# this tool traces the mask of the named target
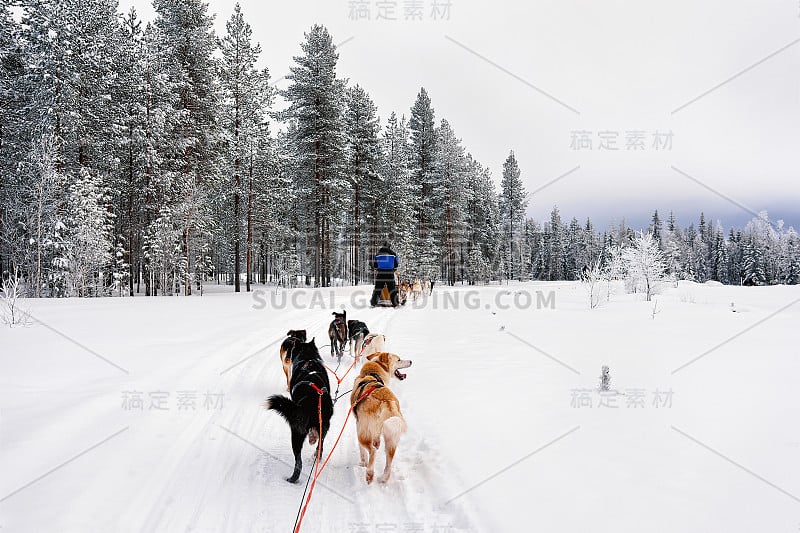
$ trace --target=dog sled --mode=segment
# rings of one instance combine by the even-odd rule
[[[391,294],[387,285],[384,283],[382,288],[376,305],[379,307],[395,307],[395,305],[391,298]]]

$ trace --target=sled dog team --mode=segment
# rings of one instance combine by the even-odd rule
[[[402,380],[407,377],[400,370],[411,366],[412,362],[385,351],[385,335],[370,333],[366,323],[356,320],[347,320],[345,311],[333,313],[334,318],[328,329],[332,357],[341,358],[348,342],[350,354],[357,369],[363,358],[364,363],[353,383],[350,402],[356,421],[357,434],[360,450],[360,466],[366,466],[366,482],[373,483],[375,459],[383,437],[386,459],[385,467],[379,482],[384,483],[390,479],[392,462],[400,439],[407,426],[400,409],[399,401],[389,387],[391,377]],[[294,469],[287,481],[294,483],[298,481],[302,468],[301,452],[306,436],[310,445],[317,444],[320,457],[333,412],[333,401],[328,373],[313,338],[308,343],[306,330],[290,330],[280,348],[280,355],[290,397],[272,394],[265,403],[266,409],[275,411],[286,420],[291,430],[291,444],[295,460]],[[322,420],[320,433],[320,415]]]
[[[432,282],[428,280],[421,281],[418,277],[412,281],[414,282],[404,281],[399,284],[400,297],[401,301],[407,300],[409,294],[414,302],[424,294],[430,296],[432,291]]]

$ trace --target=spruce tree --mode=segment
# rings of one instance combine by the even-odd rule
[[[374,250],[380,240],[386,238],[385,229],[378,225],[384,220],[386,205],[389,199],[386,193],[375,182],[380,180],[381,148],[379,136],[380,126],[376,107],[364,89],[358,85],[346,90],[347,107],[345,117],[347,145],[347,164],[345,174],[352,188],[352,219],[349,225],[349,259],[352,284],[357,284],[361,281],[366,257],[362,252],[362,244],[366,244],[368,250]],[[361,242],[366,224],[368,238],[366,243]]]
[[[663,250],[662,235],[662,224],[658,214],[658,210],[655,210],[651,220],[650,232],[653,234],[653,237],[657,244],[659,248]]]
[[[513,278],[520,279],[521,274],[518,268],[513,267],[519,258],[514,258],[515,244],[517,237],[517,232],[520,228],[527,205],[526,194],[522,181],[519,165],[512,149],[503,165],[503,174],[501,184],[501,200],[500,207],[506,234],[506,246],[508,255],[507,264],[510,269],[507,275],[509,279]]]
[[[412,182],[416,190],[416,201],[413,207],[416,215],[418,237],[421,241],[426,241],[430,230],[429,226],[433,224],[434,197],[434,189],[436,141],[434,116],[434,110],[431,105],[431,100],[424,88],[421,88],[412,109],[408,126],[410,131]]]
[[[467,171],[467,161],[463,146],[448,122],[443,119],[436,133],[435,178],[436,188],[432,190],[433,210],[434,220],[439,221],[435,228],[442,250],[442,266],[445,281],[453,286],[459,276],[458,270],[459,264],[463,269],[464,261],[462,257],[466,254],[463,237],[466,232],[467,192],[464,187],[465,176]]]
[[[175,100],[175,107],[172,112],[176,119],[167,148],[170,167],[174,174],[173,192],[175,203],[172,211],[182,235],[182,259],[180,267],[181,283],[185,296],[192,293],[192,280],[199,287],[206,272],[205,254],[213,227],[211,213],[212,199],[217,197],[220,187],[220,152],[222,137],[218,122],[220,93],[216,79],[217,64],[214,55],[217,48],[217,40],[213,31],[213,16],[208,14],[208,5],[200,0],[153,0],[157,16],[155,24],[159,38],[159,48]]]
[[[302,47],[303,55],[294,58],[296,64],[292,67],[287,78],[291,83],[281,95],[290,102],[290,107],[279,115],[281,119],[296,121],[296,127],[292,141],[297,151],[297,162],[302,176],[300,185],[309,191],[309,202],[305,207],[306,214],[310,219],[311,234],[308,238],[312,249],[314,279],[317,286],[330,286],[335,255],[333,247],[341,225],[341,207],[347,191],[347,183],[343,175],[346,148],[344,112],[344,82],[336,77],[336,66],[338,55],[330,34],[324,26],[315,25],[306,35]]]
[[[225,196],[231,200],[225,204],[231,207],[232,219],[229,224],[229,230],[233,244],[233,271],[235,292],[240,292],[240,285],[242,266],[242,240],[246,238],[246,270],[247,290],[250,290],[250,273],[252,247],[253,195],[253,175],[255,155],[264,125],[266,108],[271,104],[272,90],[269,84],[269,74],[267,70],[260,71],[255,66],[261,51],[260,44],[252,44],[252,29],[245,20],[238,2],[233,14],[226,24],[227,33],[220,43],[222,54],[219,73],[224,107],[222,122],[227,136],[226,165],[230,170],[231,179],[225,189],[231,192]]]

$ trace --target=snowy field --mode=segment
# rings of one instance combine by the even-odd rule
[[[268,395],[286,390],[277,348],[287,330],[305,328],[324,346],[331,310],[346,306],[349,318],[364,320],[372,331],[387,334],[389,350],[414,361],[405,381],[392,383],[410,428],[398,447],[394,478],[386,485],[366,486],[351,422],[313,494],[303,532],[633,531],[797,531],[800,527],[800,363],[798,356],[800,305],[800,287],[730,287],[684,283],[658,296],[658,307],[623,293],[592,311],[580,283],[554,282],[480,288],[437,288],[424,305],[399,309],[363,309],[363,288],[340,288],[257,296],[213,287],[202,297],[71,299],[26,302],[39,322],[24,328],[0,328],[0,531],[116,532],[120,531],[291,532],[304,486],[285,482],[292,462],[288,425],[260,405]],[[336,406],[330,436],[338,434],[347,411],[347,396]],[[612,392],[602,395],[596,390],[602,365],[610,366]],[[313,449],[305,445],[303,481],[311,468]],[[340,392],[350,390],[351,372]],[[375,467],[383,468],[382,448]]]

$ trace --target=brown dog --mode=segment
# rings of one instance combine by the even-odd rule
[[[282,343],[280,349],[280,356],[284,372],[286,376],[287,389],[288,391],[291,378],[292,366],[292,351],[296,344],[306,342],[306,330],[289,330],[287,337]]]
[[[333,311],[334,319],[329,326],[328,333],[330,341],[331,357],[337,357],[340,361],[348,336],[346,313],[343,309],[341,313]]]
[[[374,464],[377,450],[380,446],[381,436],[383,436],[386,456],[386,464],[383,474],[378,481],[384,483],[390,479],[392,462],[400,439],[407,427],[401,412],[398,399],[387,385],[391,377],[403,380],[407,376],[401,373],[400,369],[410,367],[413,361],[400,359],[397,355],[385,352],[371,354],[354,383],[354,388],[351,394],[351,404],[357,423],[357,434],[360,447],[360,466],[367,466],[366,479],[368,484],[372,483],[374,476]]]

